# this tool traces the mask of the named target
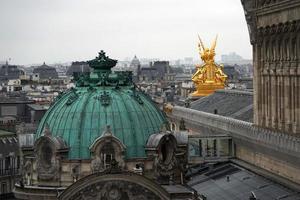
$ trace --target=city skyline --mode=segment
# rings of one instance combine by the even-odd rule
[[[213,1],[192,1],[188,3],[182,0],[172,1],[168,0],[162,1],[141,2],[135,0],[102,2],[102,1],[76,1],[42,1],[38,3],[34,1],[19,2],[14,0],[7,2],[1,2],[0,11],[1,18],[11,20],[1,20],[0,24],[4,31],[1,35],[0,60],[4,61],[11,58],[11,64],[23,64],[42,63],[69,62],[75,60],[88,60],[93,52],[103,49],[119,60],[136,55],[140,57],[158,58],[162,60],[172,60],[187,57],[199,58],[197,50],[197,34],[199,34],[208,46],[218,33],[219,37],[216,52],[218,61],[222,54],[227,54],[234,51],[246,59],[251,59],[251,48],[246,24],[242,7],[239,0],[229,0],[225,2]]]

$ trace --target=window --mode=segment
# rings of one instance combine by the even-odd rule
[[[165,141],[161,146],[162,160],[165,164],[171,163],[170,162],[173,156],[174,151],[173,144],[170,140]]]
[[[4,164],[3,159],[0,159],[0,174],[1,176],[4,172]]]
[[[16,158],[17,166],[16,166],[18,170],[20,167],[20,157],[18,156]]]
[[[10,163],[11,165],[10,160],[11,160],[10,157],[6,157],[5,160],[5,170],[11,169],[10,168]]]
[[[100,154],[102,158],[103,164],[103,165],[105,168],[109,168],[111,166],[112,162],[115,158],[115,151],[111,143],[105,143],[101,150],[101,154]]]
[[[202,141],[203,140],[199,139],[199,156],[202,157]]]
[[[51,146],[48,144],[44,144],[41,149],[41,159],[42,163],[46,166],[51,166],[51,160],[53,156],[53,152]]]
[[[202,143],[200,142],[202,141],[197,138],[189,138],[189,156],[195,157],[193,156],[200,156],[198,155],[202,156],[202,149],[201,150],[201,154],[200,151],[200,146],[198,144]],[[202,148],[202,144],[201,147]]]
[[[216,143],[216,139],[207,139],[207,145],[206,143],[207,151],[207,157],[212,157],[213,155],[213,157],[217,156],[217,150]]]
[[[1,194],[5,194],[8,193],[7,190],[7,183],[6,182],[2,182],[1,185]]]

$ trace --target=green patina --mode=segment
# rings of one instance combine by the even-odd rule
[[[90,74],[81,76],[76,83],[76,87],[58,96],[41,121],[36,134],[36,139],[43,135],[45,127],[48,126],[52,135],[62,137],[69,146],[69,159],[90,159],[90,152],[89,148],[94,141],[101,136],[107,125],[110,125],[112,133],[126,146],[126,158],[139,158],[146,157],[145,152],[145,145],[150,135],[159,132],[160,128],[166,123],[166,119],[163,113],[154,104],[149,97],[135,87],[131,80],[132,76],[130,72],[118,72],[112,73],[110,69],[118,62],[108,58],[102,50],[94,60],[88,61],[89,65],[94,68],[94,72]]]

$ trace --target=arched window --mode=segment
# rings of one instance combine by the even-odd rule
[[[167,140],[161,144],[161,159],[164,164],[168,164],[172,160],[175,148],[173,142],[169,141],[171,140]]]
[[[51,166],[51,162],[53,155],[53,151],[49,143],[44,143],[44,144],[41,148],[41,162],[42,162],[44,166]]]
[[[115,150],[112,144],[112,143],[107,142],[107,144],[106,142],[102,148],[101,147],[100,153],[101,159],[103,163],[102,163],[105,168],[109,168],[110,167],[112,162],[115,158]]]

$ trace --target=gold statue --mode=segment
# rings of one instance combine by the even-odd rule
[[[224,89],[227,76],[223,71],[223,66],[221,65],[217,65],[214,60],[215,54],[215,50],[217,39],[217,35],[216,37],[212,44],[211,48],[205,48],[205,47],[201,39],[198,34],[199,41],[198,45],[199,53],[204,64],[200,65],[196,65],[197,70],[193,76],[192,75],[192,80],[194,83],[196,87],[196,91],[192,94],[193,97],[206,96],[214,92],[215,90],[220,89]]]

